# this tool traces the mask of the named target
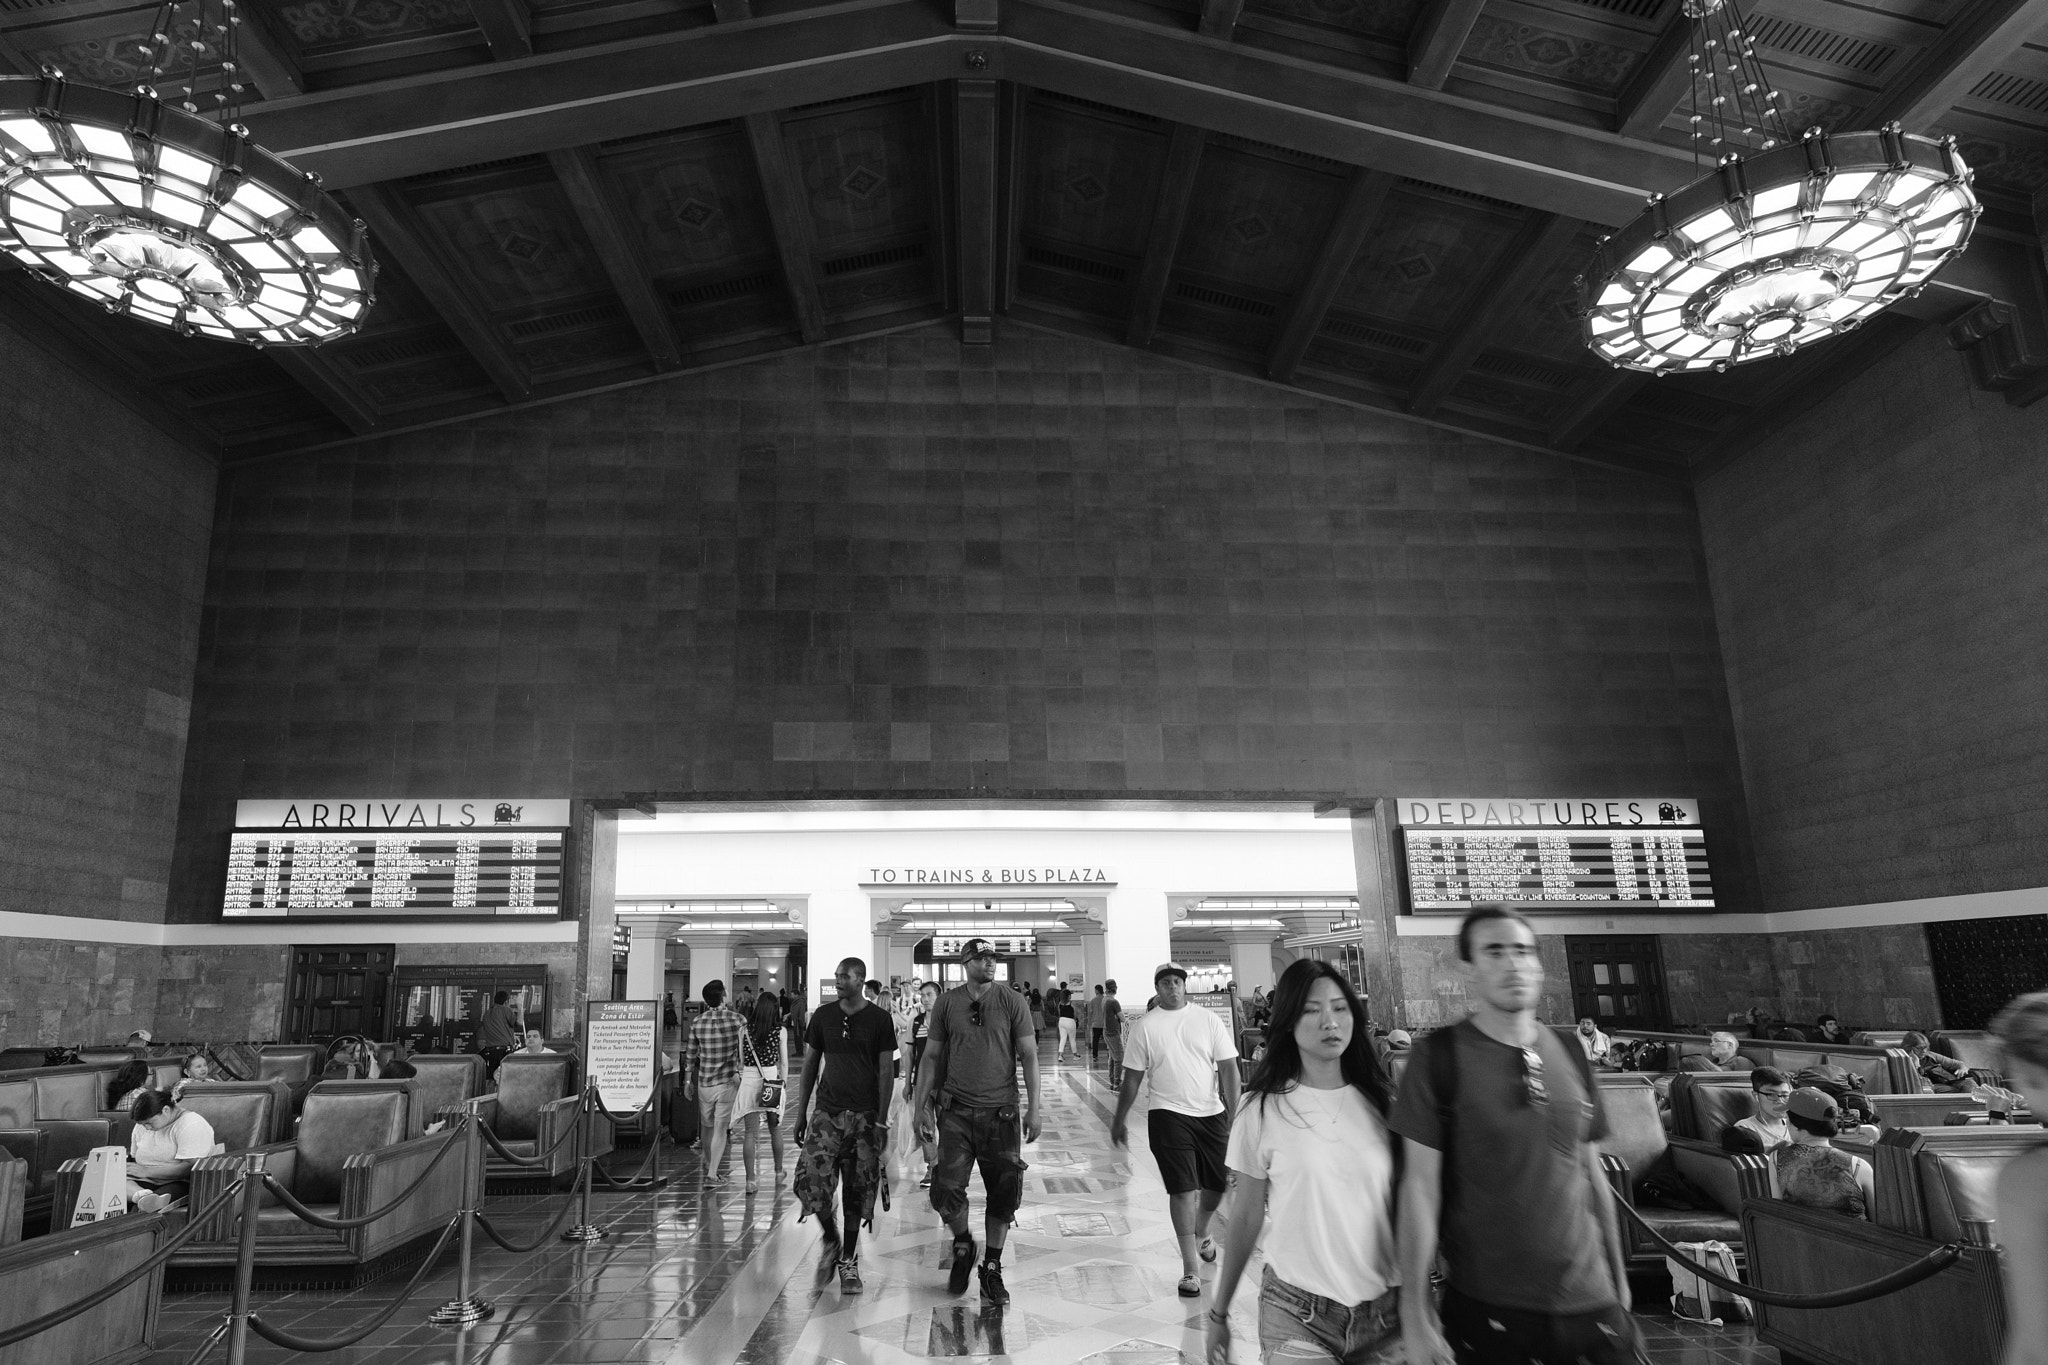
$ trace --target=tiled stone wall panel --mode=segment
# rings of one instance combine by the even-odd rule
[[[157,1010],[159,949],[154,946],[109,945],[58,940],[0,937],[0,1040],[9,1045],[93,1044],[122,1041],[132,1029],[152,1027]]]
[[[1764,909],[1783,911],[2048,885],[2048,633],[2040,628],[2048,582],[2048,426],[2039,407],[2020,409],[1980,390],[1932,328],[1756,449],[1704,481],[1697,494],[1743,759]]]
[[[598,797],[642,793],[1622,793],[1675,790],[1703,800],[1731,906],[1743,902],[1745,826],[1718,648],[1689,494],[1673,485],[1468,439],[1087,342],[1014,332],[986,351],[963,350],[945,328],[789,356],[370,444],[238,468],[227,476],[215,545],[174,899],[180,920],[211,916],[220,885],[219,842],[237,797],[482,791]]]
[[[281,944],[169,946],[162,949],[162,977],[154,1031],[158,1042],[201,1041],[217,1044],[238,1041],[275,1041],[282,1040],[290,948]]]
[[[0,874],[0,911],[161,922],[169,880],[214,496],[214,471],[210,460],[172,441],[7,325],[0,324],[0,602]],[[0,977],[0,1015],[15,1013],[7,983]]]

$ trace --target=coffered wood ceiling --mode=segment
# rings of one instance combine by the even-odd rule
[[[1698,173],[1687,145],[1687,43],[1676,0],[628,0],[241,0],[252,136],[335,188],[371,229],[383,273],[366,330],[316,350],[253,352],[107,317],[14,271],[0,274],[0,304],[53,344],[128,381],[154,417],[238,459],[262,457],[953,317],[970,344],[1017,325],[1085,335],[1557,452],[1683,478],[1754,443],[1794,411],[1928,325],[1946,325],[1979,384],[2023,404],[2048,390],[2048,308],[2038,202],[2048,202],[2048,0],[1753,0],[1749,23],[1797,125],[1849,129],[1888,120],[1958,136],[1989,210],[1970,251],[1927,293],[1846,338],[1722,375],[1647,380],[1599,365],[1581,345],[1572,287],[1600,234]],[[139,47],[157,11],[122,0],[0,0],[0,66],[126,87],[143,78]]]

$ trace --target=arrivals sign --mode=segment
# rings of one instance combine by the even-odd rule
[[[589,1001],[586,1005],[584,1048],[587,1083],[595,1087],[604,1106],[614,1114],[625,1115],[647,1104],[661,1075],[662,1006],[660,1001]]]
[[[571,823],[569,799],[498,797],[451,798],[340,798],[237,801],[236,827],[242,829],[452,829],[542,827],[568,827]]]
[[[1696,910],[1716,908],[1704,834],[1699,826],[1696,802],[1683,798],[1598,799],[1401,798],[1399,806],[1408,907],[1415,912],[1460,913],[1482,903],[1501,903],[1524,909]]]

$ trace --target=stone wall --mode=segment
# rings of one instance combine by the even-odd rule
[[[0,871],[0,911],[151,921],[162,919],[172,855],[216,476],[211,459],[172,441],[0,319],[0,594]],[[29,1009],[0,978],[0,1017]],[[64,1007],[90,1017],[105,1004],[96,996]],[[41,948],[13,949],[36,959]]]
[[[120,1042],[135,1028],[153,1028],[158,1004],[159,949],[153,946],[108,945],[61,940],[0,937],[0,1041],[13,1046]]]
[[[282,1038],[290,951],[286,944],[172,946],[162,949],[162,981],[158,996],[156,1035],[160,1042],[185,1041],[274,1041]]]
[[[1699,506],[1743,762],[1764,910],[1797,910],[2048,885],[2048,641],[2039,608],[2048,583],[2048,417],[1977,390],[1933,328],[1816,406],[1807,416],[1701,483]]]
[[[1691,498],[1679,486],[1500,446],[1082,341],[1013,333],[988,350],[966,350],[938,327],[236,470],[226,476],[211,571],[173,917],[201,921],[218,902],[220,841],[238,797],[488,792],[535,796],[916,794],[1691,794],[1704,802],[1731,907],[1746,899],[1746,817]]]

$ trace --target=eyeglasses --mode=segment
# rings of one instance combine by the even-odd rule
[[[1784,1089],[1770,1089],[1760,1090],[1753,1092],[1760,1098],[1778,1100],[1789,1100],[1793,1092],[1789,1087]]]
[[[1531,1106],[1540,1108],[1546,1106],[1548,1101],[1547,1088],[1543,1079],[1544,1065],[1540,1055],[1532,1049],[1522,1048],[1523,1075],[1526,1097]]]

